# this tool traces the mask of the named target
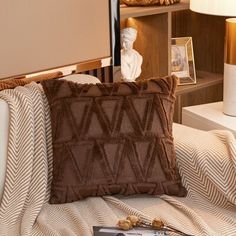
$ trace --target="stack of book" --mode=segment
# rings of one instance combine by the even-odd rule
[[[103,227],[93,226],[94,236],[167,236],[169,235],[166,231],[162,230],[164,231],[150,229],[140,228],[136,228],[128,231],[124,231],[116,228],[114,227]]]

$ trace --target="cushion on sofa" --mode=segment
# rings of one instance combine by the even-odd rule
[[[175,97],[174,93],[177,82],[175,76],[158,79],[153,79],[135,82],[127,82],[107,84],[79,84],[62,80],[51,80],[41,82],[49,102],[51,117],[53,141],[53,175],[50,203],[62,203],[76,201],[91,196],[98,196],[118,194],[128,195],[133,194],[165,194],[183,196],[187,193],[181,184],[180,177],[176,168],[176,161],[172,133],[172,121]]]
[[[12,79],[0,80],[0,91],[6,89],[12,89],[18,86],[23,86],[27,84],[27,83],[31,83],[27,80],[23,79],[19,79],[11,78]]]
[[[62,72],[58,71],[54,72],[53,72],[37,75],[38,76],[33,76],[28,78],[24,77],[20,78],[12,78],[8,79],[0,80],[0,91],[2,90],[9,89],[13,89],[18,86],[23,86],[27,84],[33,82],[31,81],[39,82],[45,80],[58,78],[62,76],[63,75]]]

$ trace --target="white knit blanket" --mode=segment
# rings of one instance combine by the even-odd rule
[[[10,128],[7,167],[5,185],[2,201],[0,207],[0,236],[92,236],[92,225],[115,226],[118,220],[130,214],[134,214],[148,220],[158,216],[167,224],[189,234],[195,235],[220,236],[236,236],[236,143],[232,134],[225,131],[217,131],[207,132],[196,130],[179,125],[174,125],[174,134],[178,165],[184,186],[188,189],[188,196],[184,198],[166,196],[154,197],[147,196],[115,198],[115,197],[92,198],[68,204],[56,205],[51,205],[47,203],[49,195],[52,165],[52,156],[50,114],[46,98],[40,85],[33,83],[24,87],[19,87],[14,90],[7,90],[0,92],[0,97],[8,102],[10,110]]]

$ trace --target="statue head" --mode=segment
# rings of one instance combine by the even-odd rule
[[[133,48],[133,44],[136,39],[137,35],[137,30],[131,27],[127,27],[129,28],[123,28],[125,29],[121,30],[121,44],[124,50],[127,51]]]

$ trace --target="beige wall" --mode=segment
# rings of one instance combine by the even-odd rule
[[[4,78],[43,70],[77,63],[99,58],[108,57],[111,55],[110,50],[109,19],[109,0],[20,0],[0,0],[1,5],[0,10],[0,78]]]

